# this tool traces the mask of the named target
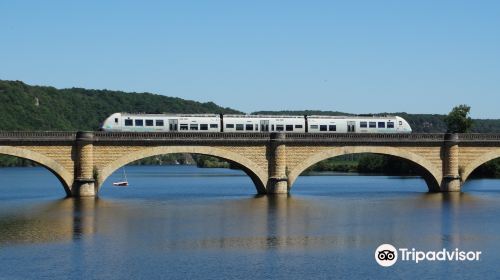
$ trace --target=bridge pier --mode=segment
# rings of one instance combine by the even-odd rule
[[[93,132],[77,132],[76,139],[76,150],[75,171],[74,182],[71,191],[71,196],[76,197],[91,197],[96,195],[95,185],[95,181],[93,173],[94,169],[94,162],[93,139]]]
[[[271,141],[270,166],[270,174],[267,189],[267,194],[287,194],[289,191],[288,184],[288,180],[286,172],[287,161],[286,154],[286,146],[283,141],[286,137],[284,133],[272,133],[270,141]]]
[[[445,134],[444,149],[443,161],[444,167],[444,174],[441,189],[444,192],[457,192],[461,191],[461,183],[459,171],[459,157],[458,134],[452,133]]]

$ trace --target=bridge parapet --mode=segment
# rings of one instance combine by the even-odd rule
[[[458,142],[461,143],[485,143],[489,142],[494,143],[500,143],[500,133],[464,133],[462,134],[458,134]]]
[[[94,141],[97,142],[155,142],[153,143],[162,142],[199,143],[205,143],[222,142],[227,143],[231,142],[262,143],[269,141],[270,137],[270,133],[224,133],[216,132],[218,133],[202,132],[197,133],[195,132],[96,132],[94,135]]]
[[[0,142],[4,142],[8,141],[15,142],[29,142],[38,141],[42,142],[59,141],[75,141],[77,132],[60,132],[56,131],[52,132],[40,131],[33,132],[23,131],[0,131]]]
[[[265,141],[271,138],[271,133],[263,133],[259,132],[249,133],[205,132],[108,132],[99,131],[93,132],[95,141],[106,141],[127,140],[134,141],[138,140],[145,141],[170,140],[187,140],[191,139],[200,140],[222,141],[233,140],[250,140]],[[399,134],[395,133],[336,133],[332,134],[326,133],[289,133],[283,132],[286,137],[280,141],[293,142],[312,141],[343,142],[347,141],[352,142],[442,142],[445,140],[445,133],[404,133]],[[0,141],[75,141],[77,132],[45,131],[0,131]],[[500,143],[500,133],[464,133],[458,135],[458,142],[495,142]]]
[[[411,134],[378,133],[375,134],[371,133],[337,133],[333,134],[321,133],[290,133],[286,135],[286,142],[309,142],[313,141],[326,142],[341,142],[382,143],[417,142],[434,142],[438,143],[443,142],[445,134],[441,133],[432,133],[419,134],[415,133]]]
[[[214,132],[96,132],[95,135],[96,139],[104,140],[113,139],[123,140],[144,139],[262,139],[269,138],[270,133],[248,133]]]

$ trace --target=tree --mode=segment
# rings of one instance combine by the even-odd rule
[[[445,117],[445,124],[446,122],[448,132],[455,133],[464,133],[469,132],[473,122],[469,115],[470,110],[470,106],[463,104],[453,108],[451,112]]]

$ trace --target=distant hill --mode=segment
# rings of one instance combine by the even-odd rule
[[[407,120],[411,126],[414,132],[421,133],[441,133],[446,132],[446,125],[444,122],[445,115],[435,114],[410,114],[402,112],[396,112],[394,113],[375,113],[369,115],[395,115],[400,116]],[[354,115],[354,114],[336,111],[328,111],[307,110],[303,111],[258,111],[251,114],[274,115],[347,115]],[[471,132],[484,133],[500,133],[500,119],[474,119],[473,127]]]
[[[59,89],[43,86],[31,86],[19,81],[10,81],[0,80],[0,130],[62,130],[67,131],[74,130],[97,130],[101,122],[113,112],[136,112],[159,113],[165,112],[176,113],[242,113],[236,110],[221,107],[211,102],[204,103],[149,93],[128,93],[120,91],[100,90],[91,90],[79,88]]]
[[[100,123],[113,112],[178,113],[220,113],[239,114],[243,112],[228,108],[221,107],[211,102],[204,103],[149,93],[129,93],[120,91],[102,90],[92,90],[80,88],[58,89],[52,87],[28,85],[20,81],[10,81],[0,80],[0,130],[61,130],[65,131],[88,130],[97,130]],[[402,112],[394,113],[381,113],[377,115],[398,115],[408,120],[414,132],[446,132],[446,127],[444,120],[445,115],[433,114],[409,114]],[[346,112],[332,111],[304,110],[306,111],[259,111],[251,114],[290,115],[354,115]],[[472,131],[484,133],[493,132],[500,133],[500,120],[475,119]]]

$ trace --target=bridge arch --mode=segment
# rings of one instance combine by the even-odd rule
[[[494,150],[486,153],[482,155],[467,165],[465,167],[460,174],[462,183],[465,183],[466,181],[470,176],[473,172],[475,170],[482,165],[490,161],[500,157],[500,149],[496,149]]]
[[[30,160],[46,168],[59,179],[67,195],[71,195],[71,187],[73,180],[73,175],[65,168],[60,164],[54,160],[40,153],[29,150],[11,146],[0,146],[0,154],[2,154]]]
[[[365,146],[348,146],[344,147],[337,147],[326,150],[323,150],[312,155],[307,158],[298,165],[288,172],[288,183],[289,189],[294,184],[299,175],[305,171],[308,168],[321,161],[334,157],[350,154],[366,153],[388,155],[407,160],[414,163],[422,169],[424,173],[422,175],[427,184],[429,191],[435,192],[440,191],[440,183],[442,179],[441,171],[441,167],[437,167],[428,160],[414,153],[403,150],[403,149],[391,147]]]
[[[235,164],[243,170],[252,180],[259,194],[263,194],[266,193],[266,184],[268,177],[267,171],[263,169],[255,163],[247,158],[237,153],[215,147],[199,146],[162,146],[158,147],[151,147],[127,154],[119,158],[98,170],[97,185],[97,189],[98,191],[106,179],[115,171],[125,165],[134,161],[153,156],[165,154],[186,153],[212,156],[223,159]]]

